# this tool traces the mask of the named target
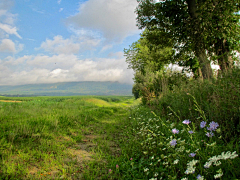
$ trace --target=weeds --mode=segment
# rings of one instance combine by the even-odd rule
[[[141,107],[134,109],[130,118],[132,131],[124,135],[129,137],[129,144],[124,144],[125,158],[120,159],[116,163],[119,167],[118,171],[111,166],[111,174],[117,179],[151,179],[151,180],[166,179],[236,179],[240,176],[240,172],[238,167],[239,163],[239,149],[237,144],[226,143],[222,140],[221,129],[221,125],[213,121],[208,121],[197,103],[194,105],[200,113],[199,119],[201,119],[201,123],[198,124],[194,123],[188,119],[182,120],[180,124],[178,117],[176,117],[174,111],[168,115],[167,119],[161,118],[147,108]]]

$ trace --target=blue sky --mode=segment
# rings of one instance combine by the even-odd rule
[[[124,48],[128,48],[133,42],[138,40],[140,32],[136,26],[136,15],[134,11],[137,5],[136,0],[0,0],[0,85],[12,85],[61,82],[72,81],[118,81],[124,83],[132,83],[133,71],[127,68],[123,51]]]

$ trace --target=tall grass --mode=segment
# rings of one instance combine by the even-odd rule
[[[122,142],[121,146],[123,150],[122,156],[114,161],[113,166],[109,168],[112,179],[149,179],[153,180],[164,179],[240,179],[239,163],[240,141],[240,124],[239,120],[240,116],[240,69],[234,69],[213,81],[204,81],[192,80],[186,84],[184,83],[180,86],[176,86],[170,91],[165,91],[162,95],[157,98],[152,98],[150,105],[143,105],[133,108],[129,120],[126,124],[127,128],[122,135]]]
[[[227,142],[229,140],[234,136],[237,137],[240,135],[240,125],[239,121],[240,113],[240,69],[237,68],[230,71],[215,80],[209,81],[205,81],[191,80],[190,82],[179,87],[175,87],[172,91],[162,94],[161,98],[157,99],[153,99],[152,103],[152,107],[158,111],[161,116],[165,116],[172,111],[167,107],[171,107],[173,111],[175,111],[181,119],[192,119],[193,122],[199,123],[201,119],[197,119],[199,113],[195,109],[195,104],[190,96],[188,96],[188,93],[194,96],[200,107],[204,112],[207,119],[217,122],[223,126],[222,131],[223,129],[224,134],[223,135]]]

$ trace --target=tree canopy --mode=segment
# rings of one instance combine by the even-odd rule
[[[164,32],[158,30],[154,30],[150,31],[146,30],[141,34],[141,38],[136,42],[132,43],[132,45],[128,48],[130,49],[124,49],[124,53],[126,57],[126,61],[129,65],[129,68],[133,69],[136,72],[140,72],[143,74],[145,74],[147,68],[152,71],[157,71],[163,68],[165,65],[170,63],[174,61],[173,56],[174,55],[173,42],[171,38]]]
[[[196,57],[200,67],[203,78],[212,78],[212,71],[210,63],[212,60],[216,60],[223,71],[232,65],[232,52],[239,49],[239,42],[240,38],[239,33],[239,8],[240,10],[239,0],[227,0],[223,1],[219,0],[164,0],[160,1],[150,0],[138,0],[138,6],[136,10],[137,16],[137,24],[140,29],[147,28],[149,31],[158,29],[161,32],[165,32],[174,42],[175,48],[179,54],[189,54],[193,53],[192,59]]]

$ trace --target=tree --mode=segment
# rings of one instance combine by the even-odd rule
[[[239,15],[235,13],[239,11],[239,2],[235,0],[226,0],[224,1],[218,0],[164,0],[157,2],[154,0],[138,0],[138,6],[136,10],[137,16],[137,24],[140,29],[146,28],[151,31],[151,29],[157,27],[159,31],[166,32],[172,37],[175,43],[175,47],[179,53],[186,52],[193,52],[197,58],[201,71],[199,74],[202,74],[203,78],[212,78],[212,70],[210,64],[210,54],[218,57],[219,64],[223,67],[227,62],[226,58],[222,59],[221,58],[223,54],[227,56],[229,55],[228,53],[238,48],[239,40]],[[224,44],[226,48],[216,48]],[[223,16],[223,15],[227,16],[226,21]],[[223,11],[224,7],[227,10]],[[217,11],[221,9],[222,11]]]
[[[148,65],[148,69],[152,71],[157,71],[161,69],[167,64],[169,64],[174,61],[173,57],[174,53],[173,47],[173,43],[170,37],[164,32],[154,30],[150,31],[146,30],[141,34],[141,38],[136,42],[132,43],[132,45],[128,48],[130,49],[124,49],[124,54],[126,57],[126,61],[129,65],[129,68],[133,69],[136,72],[141,72],[144,76],[146,69]]]

